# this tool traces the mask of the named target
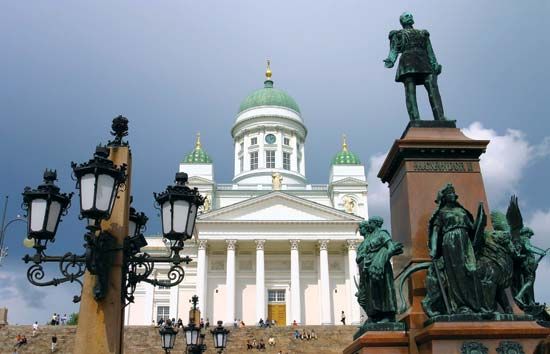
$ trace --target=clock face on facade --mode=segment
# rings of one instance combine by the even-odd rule
[[[265,139],[266,143],[270,144],[274,144],[276,142],[276,138],[275,135],[271,134],[269,134],[265,136]]]

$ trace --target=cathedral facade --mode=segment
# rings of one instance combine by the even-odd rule
[[[182,318],[186,324],[191,297],[198,294],[201,317],[213,323],[221,319],[228,324],[240,319],[247,325],[253,325],[261,319],[275,320],[278,325],[303,324],[311,325],[340,323],[342,310],[346,315],[347,323],[360,323],[361,311],[355,297],[358,269],[355,261],[357,244],[362,240],[357,230],[359,222],[368,217],[366,176],[364,167],[357,156],[350,151],[344,138],[341,151],[331,160],[328,184],[308,184],[305,165],[307,129],[298,106],[292,97],[275,87],[268,66],[264,87],[250,94],[241,104],[231,132],[234,143],[234,177],[231,183],[217,183],[214,178],[214,163],[203,147],[198,135],[194,150],[180,163],[179,170],[188,173],[190,187],[196,187],[207,199],[197,219],[195,241],[187,243],[183,252],[194,260],[185,267],[186,277],[178,287],[164,288],[141,283],[135,292],[135,302],[127,307],[125,323],[131,325],[145,325],[162,318]],[[151,254],[164,254],[167,250],[160,236],[148,236],[146,251]],[[160,267],[153,276],[166,279],[168,269]]]

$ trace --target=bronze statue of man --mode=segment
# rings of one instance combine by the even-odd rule
[[[416,85],[424,85],[428,93],[430,103],[435,120],[446,120],[437,82],[437,77],[441,72],[442,67],[437,61],[429,37],[429,32],[425,30],[413,29],[414,22],[412,13],[406,12],[400,16],[400,23],[404,29],[391,31],[389,35],[390,45],[390,51],[388,56],[384,61],[385,67],[392,68],[400,52],[401,56],[396,73],[396,82],[401,82],[405,85],[406,104],[409,116],[411,121],[420,120],[416,96]]]
[[[403,245],[392,240],[390,234],[385,230],[381,228],[384,220],[380,217],[374,216],[360,223],[359,228],[360,234],[364,237],[364,241],[358,247],[356,261],[359,267],[360,273],[360,281],[357,294],[358,302],[368,315],[367,323],[381,323],[396,322],[395,316],[397,309],[397,303],[394,285],[394,277],[390,258],[403,252]]]

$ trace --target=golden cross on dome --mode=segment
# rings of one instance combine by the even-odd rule
[[[267,80],[271,80],[272,72],[270,68],[270,61],[271,60],[267,59],[267,67],[265,75]]]
[[[200,133],[199,131],[196,135],[196,142],[195,147],[196,149],[200,149],[201,147],[200,137]]]
[[[348,151],[348,147],[347,143],[346,134],[342,134],[342,151],[348,152],[346,151]]]

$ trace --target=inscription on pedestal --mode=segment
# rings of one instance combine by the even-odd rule
[[[426,172],[474,172],[473,162],[449,161],[415,161],[413,164],[413,171]]]

